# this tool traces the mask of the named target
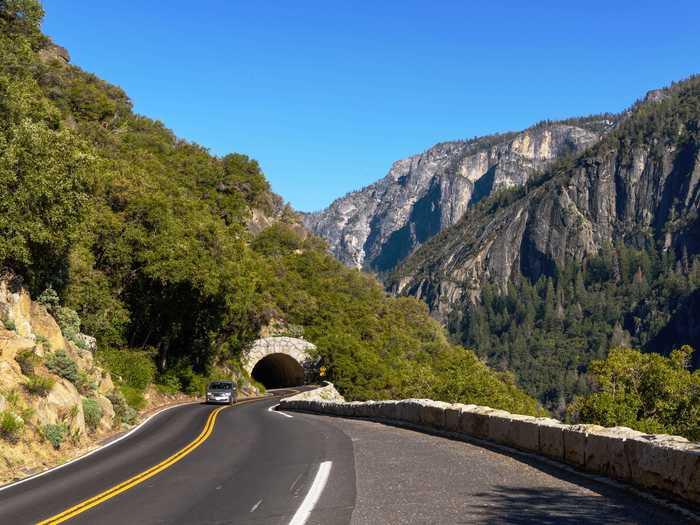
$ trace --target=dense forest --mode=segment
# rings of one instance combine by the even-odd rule
[[[496,369],[517,369],[520,382],[527,390],[560,415],[576,395],[588,394],[595,385],[591,377],[586,373],[590,360],[606,358],[610,348],[629,347],[667,351],[654,336],[667,324],[672,315],[700,285],[700,258],[676,260],[672,253],[656,251],[652,245],[647,249],[637,249],[623,245],[606,247],[582,264],[571,262],[551,276],[542,276],[535,282],[521,278],[509,283],[506,292],[502,293],[493,285],[485,286],[481,300],[470,307],[459,324],[451,327],[457,339],[481,351]]]
[[[390,298],[372,277],[344,267],[327,254],[325,243],[304,233],[294,213],[273,194],[257,163],[243,154],[213,156],[203,147],[178,138],[161,123],[134,113],[125,92],[68,63],[63,52],[40,33],[42,6],[33,0],[0,0],[0,266],[24,279],[34,295],[50,306],[67,334],[84,332],[97,338],[97,357],[121,377],[127,400],[138,405],[140,391],[152,380],[162,388],[198,392],[206,378],[239,367],[239,355],[267,323],[279,322],[315,343],[331,379],[349,399],[421,396],[486,404],[523,413],[542,413],[536,402],[518,388],[511,374],[492,371],[469,350],[449,343],[441,326],[431,319],[424,304],[409,298]],[[256,235],[250,226],[254,209],[275,223]]]

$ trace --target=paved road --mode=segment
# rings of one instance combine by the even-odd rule
[[[374,423],[303,414],[271,411],[277,400],[269,399],[222,409],[211,427],[214,407],[196,404],[175,408],[159,415],[132,435],[92,456],[36,479],[0,491],[0,524],[34,523],[56,515],[157,465],[198,439],[209,420],[210,435],[186,455],[144,481],[114,495],[70,519],[68,523],[131,524],[287,524],[291,522],[328,525],[343,524],[542,523],[546,524],[639,523],[645,524],[684,523],[683,517],[622,492],[538,464],[530,464],[480,447]],[[326,485],[322,483],[324,472],[328,473]]]

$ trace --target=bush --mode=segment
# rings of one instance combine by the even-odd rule
[[[92,380],[88,374],[84,370],[79,370],[78,374],[78,378],[74,383],[79,392],[84,395],[89,395],[93,393],[97,388],[96,382]]]
[[[153,381],[156,369],[151,356],[147,352],[122,349],[106,349],[98,352],[98,360],[105,365],[108,370],[114,375],[121,377],[121,381],[128,386],[136,389],[143,390]]]
[[[29,376],[28,381],[24,385],[25,388],[30,394],[45,397],[52,389],[55,383],[53,378],[46,376],[41,376],[33,374]]]
[[[671,352],[669,357],[623,348],[613,349],[605,360],[592,361],[590,371],[597,383],[597,390],[589,395],[576,398],[569,408],[569,417],[573,422],[593,423],[605,426],[626,426],[643,432],[677,434],[693,440],[700,439],[700,370],[690,372],[689,365],[693,349],[687,345]]]
[[[33,350],[24,350],[16,355],[15,359],[19,365],[23,375],[29,376],[33,375],[35,367],[39,362],[39,358],[34,352]]]
[[[19,436],[24,424],[23,420],[18,416],[12,412],[8,411],[2,411],[0,414],[0,437],[5,440],[13,444],[19,440]]]
[[[175,371],[171,369],[161,374],[156,377],[156,388],[161,392],[167,394],[174,394],[180,391],[182,387],[180,380]]]
[[[58,423],[56,424],[48,424],[43,427],[42,432],[45,439],[51,443],[54,449],[58,450],[65,438],[68,432],[68,428],[66,424],[62,423]]]
[[[138,410],[144,407],[146,403],[142,390],[125,385],[121,385],[120,388],[122,394],[127,404],[134,409]]]
[[[67,307],[59,307],[54,310],[54,314],[64,336],[68,339],[75,342],[77,340],[77,336],[80,332],[81,321],[77,312]]]
[[[36,301],[46,307],[49,312],[55,311],[59,307],[60,301],[58,295],[54,289],[50,286],[41,293]]]
[[[76,383],[79,379],[79,370],[77,365],[64,350],[58,350],[47,357],[46,364],[48,369],[58,375],[74,383]]]
[[[102,418],[102,410],[96,399],[90,398],[84,398],[82,402],[85,422],[87,427],[90,432],[94,432],[97,428]]]
[[[136,420],[138,414],[136,410],[129,406],[121,392],[115,390],[107,395],[108,398],[112,404],[115,412],[115,418],[122,423],[129,425],[133,424]]]
[[[16,331],[16,325],[13,319],[7,319],[2,322],[7,330]]]

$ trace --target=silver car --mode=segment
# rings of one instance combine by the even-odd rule
[[[213,403],[234,404],[237,399],[237,393],[236,384],[232,381],[215,381],[208,384],[206,391],[206,403]]]

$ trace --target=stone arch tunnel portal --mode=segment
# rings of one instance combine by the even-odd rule
[[[272,353],[259,360],[254,366],[251,374],[252,378],[261,383],[267,388],[281,388],[302,385],[304,382],[304,370],[301,364],[295,359],[289,355],[284,353]]]
[[[311,354],[316,348],[313,344],[303,339],[282,336],[261,338],[255,341],[242,355],[242,364],[245,370],[252,378],[261,383],[267,388],[282,388],[303,385],[309,378],[315,375],[317,364]]]

